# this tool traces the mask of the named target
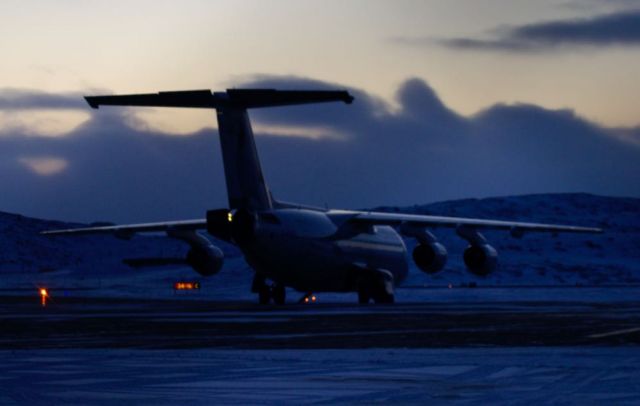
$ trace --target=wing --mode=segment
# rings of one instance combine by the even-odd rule
[[[538,232],[560,232],[583,233],[603,233],[602,229],[598,228],[563,225],[519,222],[451,217],[424,215],[417,215],[394,213],[347,211],[334,211],[327,213],[332,217],[337,218],[344,217],[344,220],[356,223],[380,225],[388,225],[395,226],[403,224],[407,224],[426,227],[444,227],[455,228],[466,227],[474,229],[488,229],[509,230],[515,235],[520,235],[525,232],[533,231]]]
[[[71,235],[92,234],[109,233],[114,234],[119,237],[127,238],[136,233],[143,232],[152,232],[186,230],[206,229],[207,223],[205,219],[190,220],[149,223],[122,225],[91,227],[82,228],[44,231],[40,234],[47,235]]]

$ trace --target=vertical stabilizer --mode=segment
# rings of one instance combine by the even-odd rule
[[[266,184],[259,161],[247,109],[340,101],[349,104],[354,98],[346,91],[283,91],[271,89],[230,89],[225,92],[212,93],[208,90],[162,92],[151,94],[144,94],[97,96],[90,96],[85,98],[92,108],[98,108],[103,105],[201,108],[216,109],[220,136],[229,204],[231,209],[247,209],[251,211],[266,210],[272,208],[271,196]]]
[[[217,109],[217,116],[227,189],[230,209],[236,209],[263,210],[272,208],[271,198],[263,175],[258,156],[251,126],[247,111],[241,108],[230,107]]]

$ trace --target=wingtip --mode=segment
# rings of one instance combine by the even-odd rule
[[[84,98],[89,105],[92,109],[97,109],[99,108],[99,104],[95,101],[95,98],[90,96],[85,96]]]
[[[344,99],[343,97],[343,101],[347,104],[352,104],[354,100],[354,97],[350,94],[348,92],[344,92],[346,93]]]

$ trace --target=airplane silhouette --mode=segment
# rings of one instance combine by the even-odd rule
[[[264,179],[247,110],[256,108],[340,101],[350,105],[354,99],[347,91],[286,91],[270,89],[230,89],[225,92],[212,92],[208,90],[166,92],[144,94],[85,97],[92,109],[102,106],[141,106],[215,109],[217,113],[229,207],[208,211],[205,219],[44,231],[48,235],[112,233],[121,238],[130,238],[137,233],[161,231],[190,245],[185,262],[203,276],[215,275],[222,267],[224,258],[222,251],[198,231],[203,229],[215,237],[238,246],[255,273],[251,290],[258,294],[260,303],[285,303],[286,286],[309,295],[313,292],[357,292],[359,303],[393,303],[394,288],[406,278],[408,271],[408,253],[402,236],[416,239],[418,243],[411,254],[418,269],[430,274],[443,270],[448,252],[427,229],[439,227],[454,228],[459,236],[470,244],[464,252],[464,262],[471,273],[485,276],[496,268],[498,254],[478,230],[483,229],[507,230],[517,238],[528,232],[546,232],[601,233],[598,228],[409,214],[325,209],[282,202],[272,196]]]

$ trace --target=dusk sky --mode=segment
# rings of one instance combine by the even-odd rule
[[[209,89],[222,90],[230,87],[347,88],[356,96],[355,104],[284,108],[252,112],[264,172],[276,197],[311,204],[349,208],[418,204],[447,199],[544,192],[583,192],[640,197],[640,0],[431,0],[379,1],[375,0],[169,1],[9,1],[0,2],[0,210],[64,220],[150,221],[201,217],[205,210],[227,205],[214,112],[112,108],[90,110],[80,96],[87,94],[155,92],[165,90]]]

